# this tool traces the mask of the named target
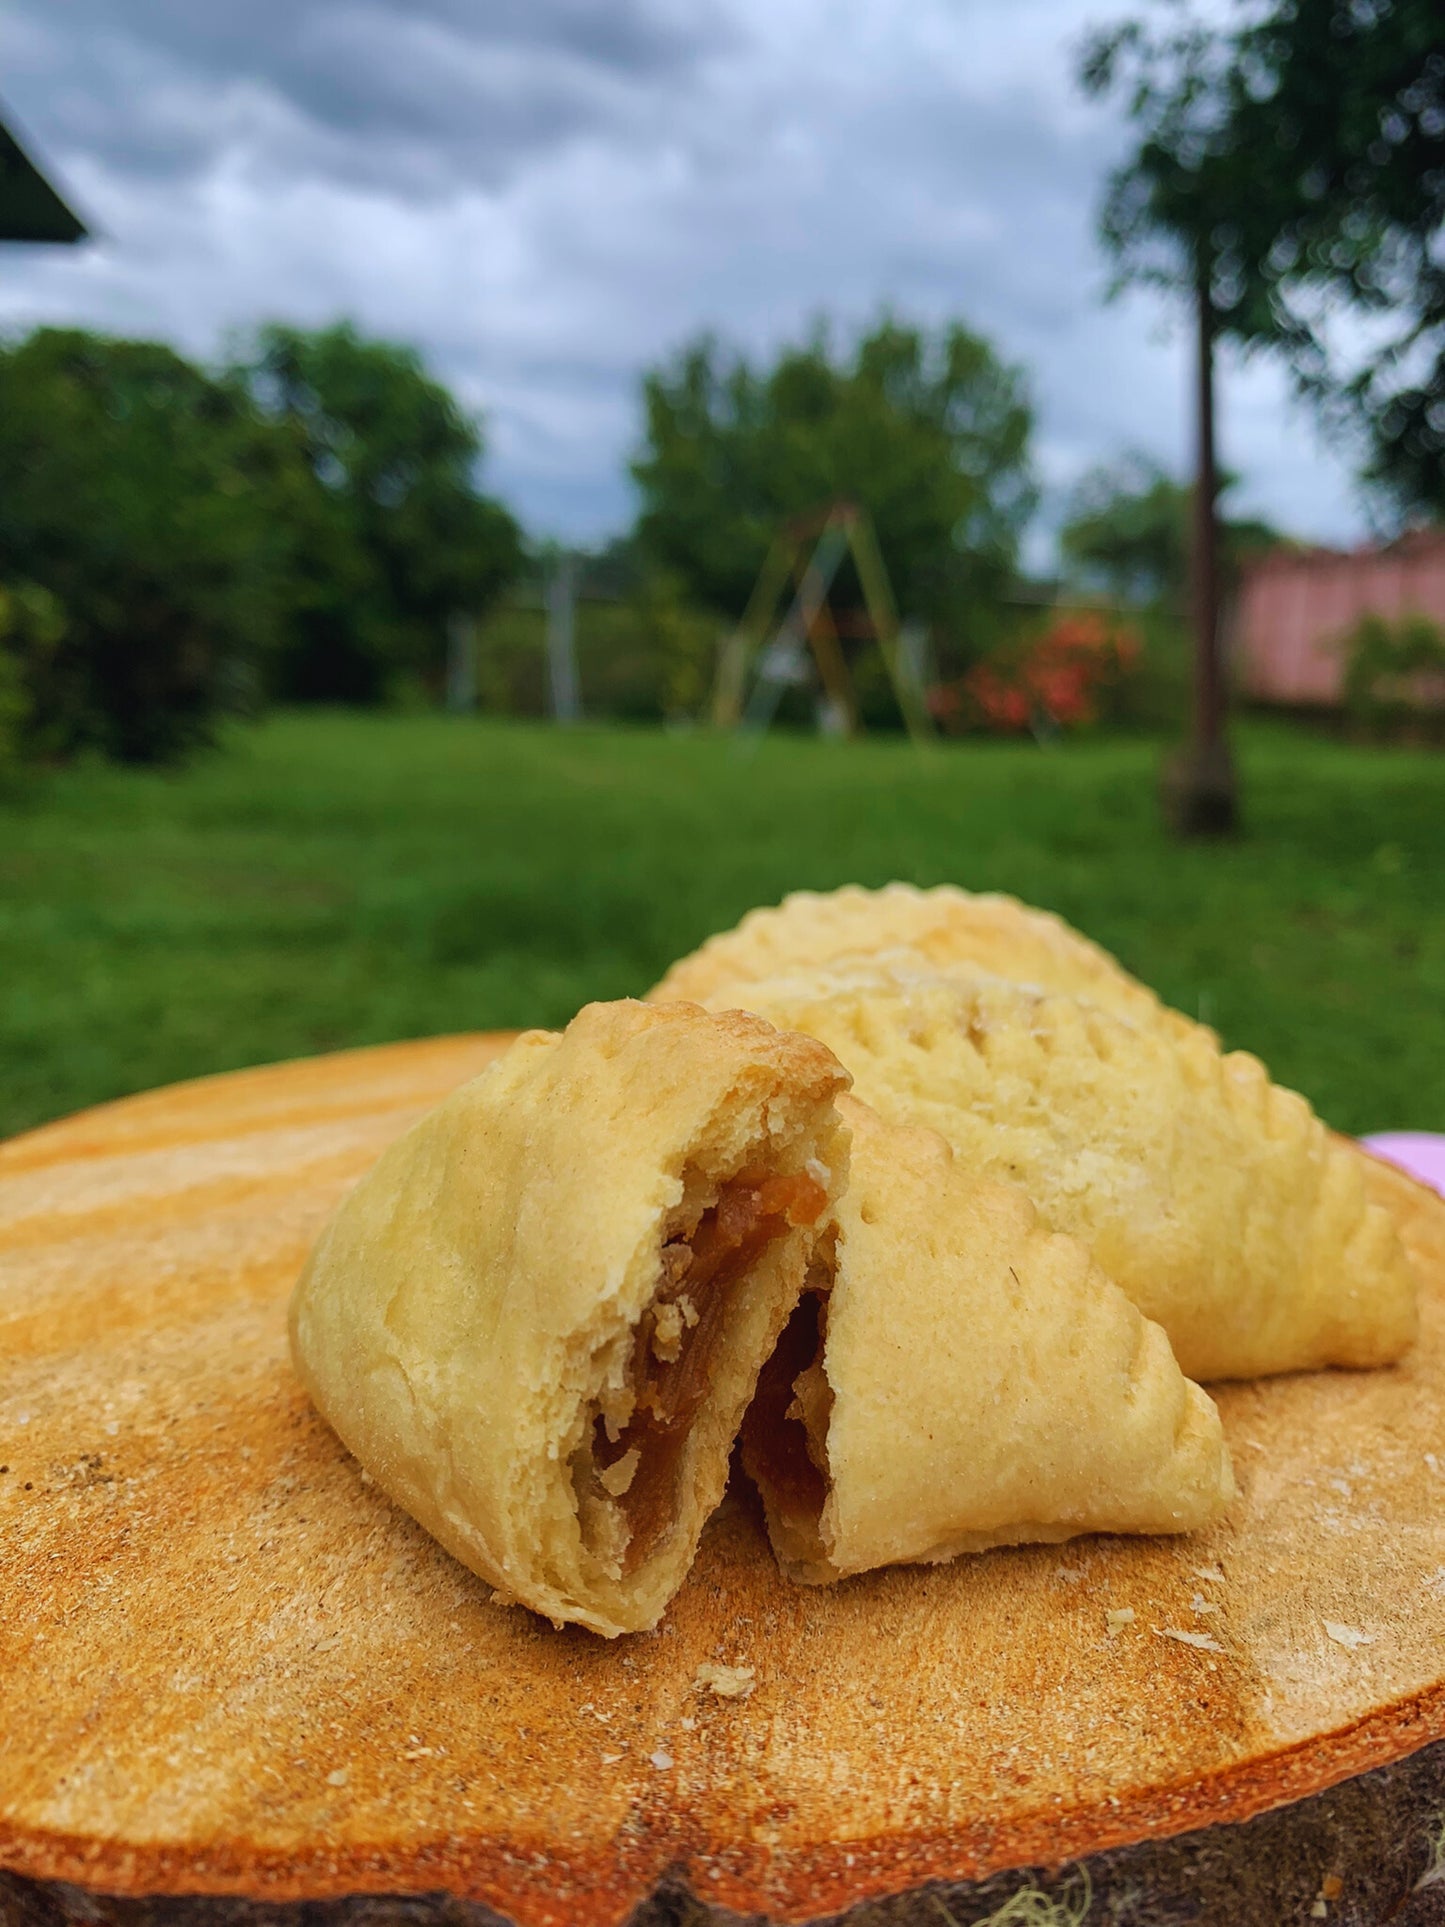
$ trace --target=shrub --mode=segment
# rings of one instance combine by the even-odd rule
[[[1445,629],[1421,613],[1411,613],[1393,621],[1373,612],[1362,617],[1342,641],[1346,665],[1343,695],[1345,707],[1352,720],[1371,733],[1438,729],[1445,721]]]
[[[31,582],[0,583],[0,782],[13,776],[22,762],[40,748],[33,725],[36,711],[33,687],[43,680],[65,628],[64,615],[54,597]]]
[[[588,559],[580,570],[575,615],[575,651],[583,712],[586,718],[644,722],[692,720],[706,712],[714,674],[722,621],[687,600],[676,575],[639,564],[629,553],[625,568],[610,557]],[[547,715],[550,702],[543,586],[538,580],[526,602],[510,601],[488,613],[477,629],[478,706],[489,713],[531,716]]]
[[[24,726],[28,718],[30,707],[24,688],[21,666],[18,656],[5,638],[0,637],[0,788],[13,778],[21,763],[24,745]]]
[[[1137,630],[1101,613],[1058,614],[1043,631],[974,663],[960,678],[931,692],[930,705],[941,726],[956,732],[1033,733],[1040,736],[1097,722],[1106,696],[1128,678],[1139,659],[1142,645]]]

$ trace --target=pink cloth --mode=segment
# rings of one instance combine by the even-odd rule
[[[1360,1141],[1367,1150],[1400,1168],[1445,1196],[1445,1135],[1425,1132],[1384,1132],[1365,1137]]]

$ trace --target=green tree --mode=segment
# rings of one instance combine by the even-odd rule
[[[1438,0],[1268,0],[1225,33],[1188,19],[1154,34],[1136,20],[1094,37],[1082,69],[1089,88],[1122,92],[1142,136],[1139,150],[1113,180],[1103,219],[1104,235],[1129,273],[1155,279],[1176,279],[1181,253],[1206,253],[1216,326],[1243,342],[1283,353],[1304,393],[1365,427],[1370,447],[1368,474],[1408,510],[1445,511],[1445,271],[1439,245],[1445,214],[1445,49]],[[1351,358],[1332,324],[1344,309],[1368,325],[1369,352]]]
[[[1187,834],[1228,832],[1237,822],[1237,785],[1225,727],[1226,687],[1220,640],[1214,370],[1214,347],[1222,313],[1238,301],[1224,240],[1249,185],[1217,139],[1221,92],[1229,88],[1227,48],[1219,35],[1193,21],[1153,40],[1136,21],[1092,42],[1081,70],[1086,87],[1097,93],[1121,86],[1140,137],[1136,152],[1113,174],[1101,219],[1101,236],[1117,262],[1116,288],[1133,281],[1159,286],[1189,300],[1195,320],[1194,370],[1196,455],[1188,554],[1194,653],[1194,690],[1189,744],[1166,770],[1165,806],[1176,827]]]
[[[277,535],[270,513],[267,474],[273,459],[243,398],[160,344],[114,340],[77,330],[45,328],[0,351],[0,582],[11,584],[10,613],[42,592],[59,611],[55,622],[11,622],[10,650],[19,656],[27,734],[46,752],[62,754],[87,744],[132,761],[170,757],[210,737],[220,714],[246,707],[254,694],[257,664],[274,632],[278,605]]]
[[[1374,450],[1368,473],[1407,506],[1437,511],[1445,504],[1445,273],[1439,250],[1445,207],[1445,58],[1437,0],[1265,0],[1228,32],[1174,9],[1163,32],[1132,20],[1091,39],[1080,71],[1087,89],[1122,94],[1140,143],[1111,181],[1100,227],[1124,280],[1138,280],[1187,291],[1195,309],[1198,442],[1193,555],[1196,688],[1192,747],[1174,771],[1170,794],[1182,828],[1224,829],[1234,821],[1236,793],[1223,730],[1224,686],[1218,643],[1212,352],[1217,334],[1284,353],[1303,391],[1365,423]],[[1329,319],[1342,305],[1368,321],[1374,341],[1364,365],[1351,375],[1332,354]]]
[[[1135,453],[1088,471],[1073,491],[1058,539],[1068,572],[1084,586],[1103,589],[1122,602],[1162,608],[1177,619],[1185,613],[1192,492],[1147,457]],[[1283,538],[1270,524],[1255,517],[1220,517],[1221,572],[1229,582],[1245,559],[1278,544]],[[1235,476],[1224,475],[1218,493],[1224,497],[1236,484]]]
[[[1020,534],[1036,500],[1029,463],[1031,413],[1021,374],[1000,361],[987,343],[957,324],[931,334],[889,319],[840,353],[822,326],[805,345],[785,348],[768,368],[702,339],[644,378],[645,438],[631,469],[643,499],[636,533],[643,552],[674,577],[692,603],[734,619],[741,613],[770,544],[785,519],[842,498],[868,508],[902,609],[967,638],[978,614],[1013,570]]]
[[[483,446],[480,428],[408,347],[362,338],[350,323],[310,332],[278,324],[267,326],[229,371],[265,421],[282,433],[299,454],[305,487],[286,475],[291,609],[273,671],[277,693],[296,698],[377,701],[407,677],[438,687],[445,662],[447,619],[458,613],[479,615],[521,568],[520,531],[507,510],[476,487]]]
[[[1305,391],[1326,403],[1340,402],[1367,430],[1371,452],[1367,474],[1406,510],[1445,515],[1445,256],[1440,252],[1445,213],[1445,33],[1437,0],[1288,0],[1241,33],[1237,60],[1247,83],[1234,94],[1222,138],[1241,158],[1270,150],[1271,192],[1265,201],[1249,200],[1239,242],[1245,288],[1257,279],[1263,299],[1242,315],[1257,342],[1286,351]],[[1345,306],[1367,322],[1372,342],[1367,358],[1354,368],[1331,344],[1320,316]]]

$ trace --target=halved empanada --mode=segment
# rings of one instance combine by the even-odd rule
[[[763,1494],[773,1546],[791,1576],[811,1583],[898,1562],[932,1562],[998,1545],[1061,1540],[1084,1532],[1182,1532],[1217,1517],[1235,1492],[1228,1454],[1214,1403],[1180,1372],[1161,1327],[1145,1319],[1095,1266],[1080,1241],[1044,1230],[1022,1190],[972,1173],[931,1130],[886,1125],[863,1104],[844,1097],[839,1106],[853,1132],[849,1189],[839,1202],[836,1239],[820,1247],[807,1291],[763,1375],[742,1431],[744,1464]]]
[[[924,890],[897,881],[874,891],[850,884],[831,893],[795,892],[777,906],[751,910],[734,929],[712,936],[699,949],[675,963],[649,994],[650,1001],[689,999],[716,1007],[751,1004],[744,986],[778,976],[805,975],[817,966],[895,951],[925,971],[947,976],[960,966],[969,975],[980,971],[1054,992],[1082,996],[1141,1025],[1181,1037],[1201,1027],[1161,1003],[1155,993],[1125,971],[1114,957],[1056,916],[1000,894],[974,894],[947,884]]]
[[[1332,1365],[1368,1367],[1393,1362],[1410,1346],[1416,1330],[1415,1278],[1389,1214],[1368,1200],[1360,1156],[1325,1130],[1302,1096],[1272,1084],[1258,1060],[1242,1052],[1225,1055],[1202,1027],[1172,1040],[1073,998],[1047,996],[995,979],[927,979],[857,971],[750,985],[746,1001],[773,1021],[824,1040],[854,1074],[855,1092],[891,1121],[926,1123],[943,1134],[971,1170],[1022,1184],[1048,1226],[1087,1240],[1099,1265],[1146,1315],[1164,1326],[1185,1374],[1200,1379],[1239,1377]]]
[[[795,1305],[816,1239],[846,1178],[847,1138],[832,1101],[848,1080],[826,1048],[741,1014],[624,1003],[586,1007],[562,1035],[533,1031],[395,1143],[340,1208],[315,1249],[293,1297],[291,1327],[295,1364],[320,1410],[378,1483],[456,1556],[513,1600],[608,1635],[652,1626],[686,1574],[705,1520],[722,1495],[732,1446],[759,1371]]]

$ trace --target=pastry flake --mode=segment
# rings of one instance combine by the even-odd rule
[[[586,1007],[562,1034],[531,1032],[395,1143],[340,1208],[318,1242],[291,1302],[292,1357],[316,1405],[373,1478],[448,1549],[509,1599],[609,1636],[654,1625],[688,1569],[705,1519],[722,1496],[732,1446],[758,1373],[795,1305],[814,1244],[847,1177],[847,1137],[832,1101],[848,1079],[826,1048],[742,1014],[620,1003]]]
[[[779,976],[795,976],[845,960],[868,960],[890,952],[904,965],[934,976],[990,974],[1053,992],[1081,996],[1140,1025],[1182,1037],[1202,1027],[1162,1004],[1153,991],[1126,972],[1113,956],[1057,916],[1001,894],[976,894],[948,884],[924,890],[898,881],[873,891],[852,884],[830,893],[795,892],[777,906],[751,910],[733,930],[717,934],[671,968],[648,995],[651,1000],[691,999],[720,1009],[730,1002],[749,1005],[744,986]]]
[[[1233,1378],[1334,1365],[1368,1368],[1394,1362],[1410,1347],[1416,1331],[1416,1280],[1389,1213],[1367,1197],[1363,1158],[1328,1132],[1301,1096],[1271,1083],[1259,1061],[1243,1052],[1225,1054],[1202,1026],[1174,1040],[1086,1003],[995,979],[907,978],[862,970],[753,984],[747,1001],[773,1021],[821,1038],[853,1072],[855,1093],[890,1121],[928,1124],[943,1135],[971,1170],[1021,1184],[1049,1226],[1086,1240],[1102,1270],[1168,1334],[1181,1367],[1193,1379]]]
[[[1064,1539],[1090,1531],[1183,1533],[1216,1519],[1235,1493],[1229,1458],[1214,1403],[1179,1371],[1165,1336],[1097,1269],[1080,1241],[1044,1230],[1020,1189],[976,1174],[931,1130],[887,1125],[860,1102],[839,1103],[852,1131],[851,1179],[838,1208],[836,1239],[816,1255],[810,1285],[764,1373],[743,1428],[744,1464],[763,1494],[774,1549],[791,1576],[813,1584],[899,1562],[934,1562],[995,1546]]]

